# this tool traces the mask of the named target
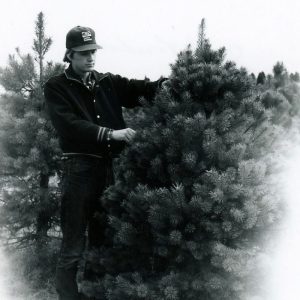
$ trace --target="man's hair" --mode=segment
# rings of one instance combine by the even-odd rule
[[[63,61],[64,62],[71,63],[70,58],[69,60],[68,55],[72,58],[75,51],[71,49],[67,49],[64,56]]]

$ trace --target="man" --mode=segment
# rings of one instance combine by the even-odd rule
[[[44,93],[50,118],[57,132],[64,159],[64,172],[61,205],[61,224],[63,236],[61,251],[57,267],[57,291],[61,300],[72,300],[81,299],[78,290],[76,279],[77,268],[85,247],[85,233],[88,228],[88,241],[90,247],[101,245],[101,235],[99,215],[103,214],[99,200],[104,188],[113,183],[112,164],[113,157],[117,156],[126,144],[131,142],[135,134],[134,130],[126,127],[122,114],[122,107],[130,108],[139,105],[139,98],[143,96],[150,101],[154,98],[156,90],[160,88],[164,79],[152,82],[144,80],[129,80],[118,75],[97,73],[94,68],[97,49],[103,48],[96,43],[94,31],[90,28],[78,26],[69,31],[66,37],[66,52],[64,61],[71,63],[63,74],[49,78],[44,87]]]

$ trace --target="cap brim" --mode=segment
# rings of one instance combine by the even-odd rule
[[[73,47],[72,50],[77,51],[85,51],[92,50],[101,49],[103,48],[99,45],[95,44],[86,44],[88,45],[76,46],[78,47]]]

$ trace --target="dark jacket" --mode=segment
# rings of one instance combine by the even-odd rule
[[[75,73],[70,65],[62,74],[51,78],[44,84],[44,92],[47,110],[51,120],[58,134],[60,146],[64,153],[76,153],[93,154],[101,156],[115,156],[124,148],[124,142],[112,141],[108,141],[107,136],[110,128],[115,130],[127,128],[122,113],[122,107],[130,108],[140,105],[139,98],[143,96],[150,101],[154,98],[157,87],[158,89],[164,79],[151,82],[147,80],[130,80],[119,75],[114,75],[110,73],[101,74],[94,70],[91,75],[94,79],[94,88],[91,90],[83,83],[79,76]]]

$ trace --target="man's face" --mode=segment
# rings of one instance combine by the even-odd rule
[[[75,71],[77,71],[81,73],[88,72],[92,71],[94,68],[96,56],[96,51],[98,50],[89,50],[85,51],[75,51],[72,58],[70,58],[72,62],[72,67],[73,67]]]

